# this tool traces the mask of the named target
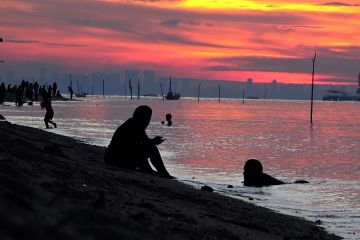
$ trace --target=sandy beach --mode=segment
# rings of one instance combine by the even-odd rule
[[[296,217],[288,216],[252,204],[215,193],[202,191],[174,180],[170,180],[136,172],[105,166],[103,160],[105,148],[82,143],[71,138],[54,134],[48,131],[12,124],[6,121],[0,121],[0,236],[4,239],[174,239],[280,239],[284,240],[297,239],[341,239],[336,236],[328,233],[320,226]]]

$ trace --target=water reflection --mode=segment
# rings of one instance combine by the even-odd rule
[[[247,101],[243,105],[240,100],[208,101],[199,101],[188,99],[172,102],[159,99],[144,99],[132,101],[121,97],[93,98],[89,97],[82,102],[53,102],[56,120],[60,127],[51,131],[77,138],[93,144],[107,146],[113,133],[120,124],[130,117],[136,106],[147,103],[153,110],[153,120],[148,129],[148,136],[163,135],[167,140],[159,147],[165,162],[173,174],[183,180],[196,185],[203,183],[213,185],[216,190],[222,193],[247,200],[251,196],[255,203],[287,213],[306,217],[312,220],[321,218],[327,227],[348,237],[346,231],[355,231],[360,234],[359,202],[360,196],[360,114],[355,114],[359,107],[358,103],[341,103],[315,102],[314,127],[310,128],[308,103],[304,101]],[[244,162],[250,158],[260,159],[266,172],[284,181],[291,181],[297,179],[308,179],[312,184],[304,185],[293,184],[260,189],[244,188],[241,182]],[[33,107],[25,106],[20,108],[0,106],[1,114],[12,122],[40,128],[44,128],[43,118],[45,113],[41,111],[39,105]],[[165,127],[160,123],[167,112],[173,115],[173,127]],[[227,190],[227,184],[232,184],[235,188]]]

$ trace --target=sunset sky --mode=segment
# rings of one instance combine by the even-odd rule
[[[114,72],[128,68],[156,71],[158,76],[167,76],[209,79],[238,80],[243,81],[251,77],[257,82],[269,82],[274,79],[286,83],[307,83],[311,82],[312,57],[317,51],[316,68],[316,83],[356,83],[360,68],[360,2],[349,0],[334,2],[318,0],[299,0],[295,3],[288,0],[251,1],[217,0],[208,1],[182,0],[58,0],[0,0],[0,36],[5,40],[0,45],[0,60],[6,60],[0,66],[0,74],[7,69],[21,71],[31,66],[37,73],[42,65],[53,70],[71,72]]]

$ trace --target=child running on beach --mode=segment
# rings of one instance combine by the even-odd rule
[[[50,128],[48,123],[50,123],[55,127],[53,128],[57,128],[57,124],[56,123],[52,121],[54,114],[54,113],[51,102],[51,97],[45,90],[42,95],[41,108],[44,109],[45,107],[46,112],[44,120],[47,129],[49,129]]]

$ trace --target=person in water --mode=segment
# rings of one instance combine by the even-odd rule
[[[166,125],[168,126],[172,126],[172,114],[168,113],[167,115],[166,113],[166,121],[167,121]]]
[[[285,182],[279,180],[265,173],[263,173],[263,169],[262,165],[260,161],[256,159],[250,159],[248,160],[247,160],[244,166],[244,185],[247,186],[260,187],[265,186],[276,185],[285,184]]]
[[[166,125],[168,126],[172,126],[172,115],[169,113],[167,113],[165,117],[166,117],[166,122],[167,120]],[[165,124],[165,122],[163,121],[160,123]]]
[[[143,105],[136,108],[131,119],[130,118],[119,127],[115,132],[109,145],[106,150],[105,157],[105,162],[106,164],[123,168],[137,170],[148,173],[168,178],[173,178],[166,169],[157,146],[164,141],[163,137],[157,136],[153,138],[148,137],[145,131],[150,122],[152,114],[152,109],[145,105]],[[157,170],[155,172],[150,165],[149,160],[154,168]]]
[[[57,128],[57,124],[56,123],[52,121],[54,114],[54,113],[51,102],[51,96],[48,92],[44,91],[42,94],[41,108],[44,109],[45,107],[46,113],[44,119],[45,124],[47,129],[49,129],[49,123],[50,123],[55,127],[53,128]]]

